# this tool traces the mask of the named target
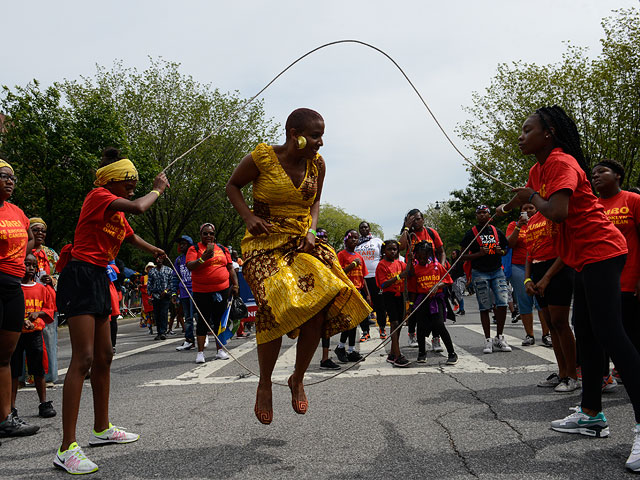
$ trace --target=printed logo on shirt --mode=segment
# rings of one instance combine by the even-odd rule
[[[616,207],[606,210],[605,209],[605,214],[614,225],[624,225],[634,222],[631,213],[630,215],[630,210],[626,205],[620,208]]]
[[[497,240],[493,233],[488,233],[490,234],[480,234],[479,238],[484,246],[489,248],[489,254],[494,254],[496,250],[497,242]]]

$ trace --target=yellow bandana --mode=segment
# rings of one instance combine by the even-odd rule
[[[0,159],[0,168],[5,167],[9,168],[10,169],[12,174],[14,174],[14,171],[10,164],[8,163],[4,160]]]
[[[42,224],[46,229],[47,227],[47,226],[45,222],[42,218],[38,217],[33,217],[29,219],[30,225],[31,226],[35,224]]]
[[[103,186],[111,182],[115,182],[129,180],[138,180],[138,173],[133,163],[128,159],[123,159],[96,170],[96,180],[94,181],[94,185],[99,186]]]

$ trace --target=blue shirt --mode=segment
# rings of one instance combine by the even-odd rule
[[[188,292],[193,292],[192,291],[192,286],[191,273],[188,269],[186,265],[186,255],[182,255],[177,257],[174,263],[175,269],[179,272],[182,283],[174,271],[173,274],[174,291],[178,292],[180,298],[190,298]],[[185,289],[182,282],[187,285],[188,293]]]
[[[166,292],[170,294],[175,293],[173,282],[173,271],[168,267],[163,265],[160,269],[156,268],[152,268],[148,274],[147,292],[155,299],[160,299],[162,293]]]

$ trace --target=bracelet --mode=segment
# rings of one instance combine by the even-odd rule
[[[405,226],[404,225],[403,232],[403,233],[409,230],[409,227]]]
[[[354,267],[358,265],[356,261],[353,261],[352,263],[351,261],[351,265],[355,266]]]
[[[197,260],[200,264],[204,264],[205,262],[201,257]]]
[[[533,282],[534,281],[530,278],[526,278],[524,281],[524,285],[525,285],[529,282]]]
[[[500,208],[503,214],[506,214],[512,210],[513,209],[505,210],[504,205],[504,204],[500,206]]]
[[[155,189],[154,189],[149,192],[151,193],[155,193],[158,197],[162,194],[161,193],[159,190]]]
[[[313,229],[309,228],[307,233],[311,233],[315,236],[313,237],[317,237],[317,232]]]
[[[516,225],[514,229],[514,230],[518,230],[518,231],[522,228]]]
[[[396,281],[400,281],[400,274],[397,274],[395,278],[396,278]]]
[[[531,203],[532,200],[535,195],[539,195],[539,193],[535,191],[530,195],[530,196],[527,203]]]

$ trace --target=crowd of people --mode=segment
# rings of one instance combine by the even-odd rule
[[[560,107],[544,107],[526,119],[518,142],[523,154],[536,156],[526,187],[514,189],[514,198],[496,208],[495,215],[505,215],[517,208],[520,216],[509,224],[505,233],[491,223],[493,210],[484,204],[476,207],[476,221],[447,259],[444,243],[436,230],[426,224],[419,208],[408,211],[397,239],[383,240],[372,235],[369,223],[363,222],[344,232],[343,247],[337,254],[327,241],[327,232],[317,224],[326,166],[318,151],[323,144],[324,120],[315,110],[297,109],[287,118],[284,145],[261,144],[238,164],[226,187],[229,199],[248,227],[242,242],[242,260],[216,241],[216,227],[207,221],[200,226],[198,242],[185,234],[177,240],[178,257],[170,264],[164,251],[135,235],[124,214],[140,214],[151,208],[170,183],[163,172],[155,178],[151,192],[133,200],[138,175],[134,165],[114,148],[105,150],[93,189],[84,200],[73,242],[59,254],[45,246],[47,224],[41,217],[27,218],[22,210],[8,201],[18,181],[10,164],[0,162],[0,437],[33,435],[39,428],[20,419],[14,403],[20,379],[32,376],[38,397],[39,416],[52,417],[57,413],[46,395],[46,383],[57,381],[57,317],[65,315],[73,351],[63,388],[61,443],[54,457],[54,465],[72,474],[94,473],[99,467],[85,455],[76,438],[76,426],[84,381],[89,373],[94,400],[94,424],[88,445],[135,442],[140,436],[111,424],[109,412],[110,370],[122,300],[122,269],[115,259],[124,240],[152,256],[139,283],[143,303],[142,320],[159,342],[168,338],[176,318],[186,337],[177,351],[196,350],[195,363],[204,363],[210,332],[217,333],[228,299],[239,294],[239,265],[257,304],[255,327],[260,375],[253,412],[263,425],[273,422],[271,379],[284,334],[298,339],[294,371],[288,380],[293,411],[304,415],[310,406],[302,380],[322,338],[320,369],[342,369],[330,356],[330,338],[339,333],[335,354],[340,364],[363,361],[356,344],[371,341],[371,327],[377,323],[380,339],[390,341],[386,362],[399,369],[413,364],[400,350],[401,327],[407,323],[410,347],[417,347],[416,363],[426,363],[428,337],[434,352],[446,351],[446,365],[455,365],[459,359],[445,321],[465,314],[466,291],[475,292],[484,336],[482,352],[512,352],[504,334],[508,308],[523,325],[522,347],[534,346],[534,309],[542,327],[541,344],[553,348],[559,370],[537,384],[562,393],[582,389],[582,402],[568,417],[551,421],[552,430],[598,437],[609,436],[609,426],[602,410],[601,393],[622,382],[635,410],[635,440],[625,467],[640,472],[640,331],[638,303],[640,291],[640,195],[620,189],[626,172],[616,160],[602,160],[588,172],[575,125]],[[250,209],[241,190],[251,183],[254,203]],[[229,359],[223,345],[216,340],[216,359]]]

